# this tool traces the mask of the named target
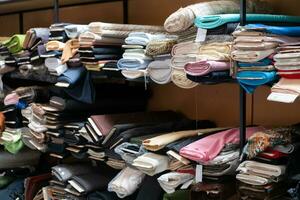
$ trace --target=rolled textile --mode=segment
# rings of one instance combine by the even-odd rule
[[[294,53],[279,53],[274,55],[274,57],[273,57],[276,62],[282,63],[291,62],[295,62],[299,61],[300,55],[300,53],[296,52]]]
[[[74,39],[67,41],[65,44],[61,58],[61,60],[63,64],[65,63],[74,56],[77,52],[79,47],[79,43],[78,39]]]
[[[36,46],[34,46],[38,43],[43,44],[47,43],[49,38],[49,28],[30,28],[26,33],[26,35],[23,44],[23,48],[25,49],[29,49],[34,48],[35,50]]]
[[[159,59],[155,60],[150,63],[149,64],[147,69],[150,77],[155,83],[160,84],[165,84],[170,82],[171,80],[171,74],[172,70],[171,65],[171,59],[167,57],[168,58],[163,59]]]
[[[61,76],[58,77],[57,81],[63,83],[69,84],[69,86],[73,86],[84,76],[86,71],[84,67],[80,67],[78,68],[70,68],[64,72]]]
[[[173,46],[177,43],[176,39],[166,39],[162,40],[154,40],[149,42],[146,47],[146,55],[153,56],[165,54],[169,54],[172,50]]]
[[[46,50],[49,51],[63,51],[64,47],[65,47],[65,43],[57,41],[51,41],[47,42],[46,46]]]
[[[275,49],[279,44],[275,42],[256,42],[258,43],[252,42],[236,42],[233,47],[238,50],[242,51],[247,50],[253,51],[258,50],[258,51],[262,50]]]
[[[151,60],[145,60],[137,58],[123,58],[119,60],[117,64],[119,70],[136,70],[143,69],[147,68],[147,67]]]
[[[275,49],[268,49],[270,50],[256,51],[241,51],[235,50],[231,52],[231,55],[232,59],[237,61],[244,62],[250,62],[248,63],[256,62],[268,57],[269,56],[274,53],[275,53]]]
[[[187,63],[184,67],[185,72],[190,75],[195,76],[200,76],[205,75],[213,71],[218,71],[229,70],[230,68],[230,63],[228,62],[210,61],[200,61],[196,62],[193,62]]]
[[[138,169],[142,172],[150,176],[160,173],[168,169],[169,165],[169,158],[166,156],[161,155],[152,153],[146,153],[138,157],[134,160],[133,161],[132,165]]]
[[[162,40],[167,39],[169,38],[174,39],[177,37],[173,36],[174,37],[163,34],[152,34],[144,32],[133,32],[128,35],[129,36],[125,39],[125,43],[131,45],[138,45],[147,46],[147,44],[151,41],[158,40]]]
[[[13,54],[16,53],[20,52],[22,50],[24,41],[25,39],[25,35],[24,35],[17,34],[13,36],[7,40],[3,41],[2,43],[6,48],[7,46],[8,51]]]
[[[270,180],[266,178],[255,175],[245,174],[237,174],[236,177],[236,179],[244,183],[250,184],[253,185],[266,185],[271,182],[270,181]]]
[[[216,71],[210,72],[210,73],[203,76],[192,76],[188,74],[186,75],[188,79],[192,81],[197,83],[210,84],[214,84],[226,82],[229,82],[233,80],[230,74],[229,70],[224,70],[226,71]]]
[[[276,72],[274,71],[269,72],[259,71],[243,71],[237,73],[237,77],[236,77],[240,85],[245,89],[247,93],[253,93],[255,89],[259,86],[269,83],[275,80],[276,78]]]
[[[127,69],[123,69],[121,72],[123,76],[127,78],[128,79],[135,79],[139,78],[144,77],[145,81],[146,81],[147,74],[147,70],[141,70],[129,69],[131,70]]]
[[[152,60],[152,57],[147,56],[144,52],[132,51],[125,51],[122,56],[123,56],[124,59],[137,59],[148,60]]]
[[[222,130],[224,130],[224,128],[210,128],[206,129],[190,130],[185,131],[171,132],[172,133],[163,134],[159,136],[152,138],[144,140],[143,143],[144,148],[151,151],[157,151],[163,148],[168,144],[172,142],[174,142],[181,139],[195,136],[200,135],[204,135]]]
[[[247,160],[240,164],[236,171],[238,171],[243,174],[247,174],[259,176],[271,179],[275,179],[273,180],[276,181],[278,177],[284,174],[285,172],[286,167],[283,165],[272,165],[258,162],[249,160]]]
[[[54,75],[59,76],[63,74],[68,69],[66,64],[63,64],[61,60],[55,57],[50,57],[52,58],[46,58],[45,61],[45,65],[50,73],[50,74]]]
[[[121,144],[114,149],[115,153],[119,154],[126,163],[131,165],[135,159],[139,156],[140,156],[147,152],[137,144],[133,144],[126,142],[125,142]],[[132,150],[131,152],[125,150]]]
[[[72,39],[78,38],[80,34],[88,30],[88,26],[87,25],[71,24],[66,26],[65,25],[64,29],[68,37]]]
[[[195,24],[198,28],[209,29],[215,28],[229,22],[239,22],[240,20],[240,15],[238,14],[223,14],[219,15],[213,15],[201,16],[197,16],[195,20]],[[281,15],[263,14],[247,14],[247,22],[271,22],[292,23],[299,23],[300,21],[300,17],[294,16]]]
[[[199,162],[205,162],[209,161],[213,159],[220,153],[223,148],[225,144],[232,143],[238,143],[239,141],[239,130],[238,128],[234,128],[232,129],[231,129],[219,132],[201,139],[193,143],[192,143],[185,147],[180,150],[180,155],[189,159],[192,160]],[[262,127],[252,127],[246,129],[246,137],[248,138],[256,132],[264,130]]]
[[[209,42],[211,43],[207,43],[200,46],[199,51],[197,58],[199,60],[206,60],[225,61],[229,61],[231,60],[230,55],[232,43],[230,42]]]
[[[184,8],[181,8],[175,12],[170,15],[165,21],[164,25],[165,29],[169,32],[178,32],[183,31],[187,29],[193,25],[194,20],[196,16],[202,16],[219,14],[226,13],[238,13],[240,8],[239,5],[238,1],[213,1],[209,2],[203,2],[191,5]],[[265,10],[265,6],[263,6],[261,2],[256,1],[254,2],[249,2],[249,4],[247,4],[247,8],[248,12],[257,11],[262,10],[260,11]]]
[[[300,27],[298,26],[272,26],[261,24],[248,24],[244,27],[251,29],[258,29],[261,31],[268,33],[279,35],[290,36],[295,37],[299,37],[300,33]]]
[[[120,38],[116,38],[100,36],[100,35],[88,31],[81,34],[80,33],[79,40],[80,46],[87,47],[89,47],[95,45],[100,45],[104,44],[113,45],[121,45],[124,43],[124,39]]]
[[[133,169],[128,167],[127,167],[121,171],[108,185],[108,191],[113,192],[115,192],[119,198],[123,198],[132,194],[137,190],[141,183],[145,175],[141,172],[138,170]]]
[[[183,69],[172,68],[171,77],[172,82],[179,87],[185,89],[190,89],[195,87],[199,84],[190,80],[186,77],[186,74]]]
[[[157,179],[160,185],[166,193],[171,194],[169,193],[174,193],[176,188],[180,185],[183,184],[188,181],[194,178],[194,175],[185,173],[171,172],[167,173],[162,175]]]
[[[199,162],[203,165],[208,165],[212,166],[217,165],[222,165],[234,160],[238,158],[239,158],[239,150],[234,150],[227,152],[223,152],[221,151],[219,155],[218,155],[213,159],[209,161],[205,162]]]
[[[142,25],[126,24],[105,23],[101,22],[93,22],[88,25],[91,32],[100,33],[105,30],[112,30],[123,31],[127,31],[128,33],[133,32],[141,31],[152,33],[161,32],[165,32],[164,28],[161,26]]]
[[[276,68],[272,65],[268,65],[266,66],[256,66],[244,67],[240,67],[238,68],[238,72],[243,71],[264,71],[268,72],[276,70],[274,69]]]
[[[184,54],[180,55],[175,55],[171,58],[171,62],[172,68],[176,68],[181,69],[183,70],[185,65],[186,64],[190,62],[195,62],[201,59],[197,57],[199,56],[195,54],[182,55]]]
[[[78,175],[82,175],[90,173],[92,171],[92,167],[88,166],[90,165],[75,164],[75,165],[60,164],[53,167],[52,168],[52,173],[59,181],[64,182],[68,181],[70,179],[74,176]]]
[[[228,175],[234,175],[236,174],[236,170],[238,167],[240,163],[239,159],[237,156],[236,158],[227,162],[227,163],[215,165],[204,165],[203,168],[203,174],[204,176],[213,177],[220,177]]]
[[[192,42],[194,41],[191,41],[187,42],[182,42],[177,44],[173,46],[171,54],[173,55],[171,56],[178,55],[182,55],[197,54],[199,53],[200,43]]]
[[[272,60],[269,58],[265,58],[256,62],[250,62],[252,63],[246,62],[239,62],[236,64],[240,67],[254,67],[267,66],[272,64]]]
[[[274,35],[270,36],[257,36],[253,37],[249,36],[238,36],[234,39],[234,43],[238,44],[239,43],[256,43],[267,42],[271,42],[281,44],[290,43],[299,42],[299,37],[290,37],[283,35],[284,36],[277,35]]]

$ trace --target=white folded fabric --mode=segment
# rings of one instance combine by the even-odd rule
[[[88,26],[86,25],[70,24],[72,25],[68,25],[64,27],[66,33],[69,38],[78,38],[80,34],[88,30]]]
[[[266,178],[265,178],[258,176],[246,174],[237,174],[236,177],[236,179],[242,182],[248,184],[261,186],[259,185],[265,185],[269,183],[270,181]]]
[[[112,179],[108,185],[108,191],[113,192],[115,192],[119,198],[123,198],[132,194],[137,190],[140,185],[142,181],[145,176],[145,174],[144,174],[138,170],[130,168],[131,167],[126,167],[126,168],[119,172],[117,176],[113,179]]]
[[[148,72],[151,79],[152,80],[156,83],[159,84],[165,84],[170,82],[171,80],[171,74],[172,70],[170,62],[171,60],[169,57],[168,59],[160,60],[155,60],[151,62],[148,66]]]
[[[128,79],[135,79],[143,77],[146,79],[147,75],[147,70],[142,70],[142,69],[140,70],[122,70],[121,72],[124,77]]]
[[[159,183],[163,190],[167,193],[171,193],[175,192],[175,189],[180,185],[194,178],[194,176],[190,174],[184,173],[173,172],[169,172],[169,173],[162,175],[157,179]]]
[[[151,41],[156,40],[160,40],[167,39],[168,37],[167,35],[163,34],[153,34],[142,32],[133,32],[128,35],[129,36],[125,39],[125,43],[127,44],[134,45],[140,45],[145,46]]]
[[[216,157],[212,160],[204,163],[200,163],[203,165],[219,165],[224,164],[228,162],[232,161],[239,157],[239,150],[235,150],[235,151],[226,152],[222,152]]]
[[[257,162],[248,160],[249,161],[243,161],[245,162],[241,163],[237,169],[240,173],[247,174],[255,175],[267,178],[278,177],[284,174],[285,172],[286,167],[282,165],[274,165]]]
[[[45,61],[45,65],[50,73],[59,76],[67,70],[68,68],[66,64],[62,64],[61,60],[57,58],[53,57],[49,58],[46,58]]]
[[[152,176],[159,173],[164,171],[168,169],[169,165],[169,158],[166,156],[156,154],[152,153],[146,153],[134,160],[132,165],[137,168],[144,173],[150,176]]]

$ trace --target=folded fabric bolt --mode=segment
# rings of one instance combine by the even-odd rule
[[[139,78],[144,77],[144,78],[146,82],[147,71],[145,70],[131,70],[125,69],[127,70],[123,70],[121,71],[122,75],[128,79],[135,79]]]
[[[252,42],[238,42],[234,44],[233,48],[241,51],[246,50],[252,50],[252,51],[256,50],[261,51],[259,50],[264,50],[273,49],[280,45],[279,44],[274,42],[256,42],[258,43]]]
[[[133,169],[129,167],[127,167],[121,171],[108,185],[108,191],[113,192],[115,192],[119,198],[123,198],[132,194],[137,190],[141,183],[145,175],[141,172],[139,170]]]
[[[236,179],[244,183],[250,184],[253,185],[265,185],[271,182],[270,181],[270,180],[266,178],[255,175],[245,174],[237,174],[236,177]]]
[[[169,54],[172,50],[173,46],[177,43],[176,40],[177,39],[163,39],[165,40],[161,40],[155,41],[157,40],[151,41],[149,42],[146,47],[146,55],[152,56],[165,54]]]
[[[282,153],[287,154],[291,154],[294,150],[295,149],[294,145],[290,144],[286,144],[288,145],[278,145],[274,146],[274,147],[273,149]]]
[[[65,47],[65,43],[57,41],[49,41],[46,45],[46,50],[49,51],[56,51],[54,50],[59,51],[63,51],[64,47]]]
[[[157,40],[161,40],[169,38],[169,37],[171,38],[173,37],[162,34],[151,34],[143,32],[133,32],[128,35],[129,36],[125,39],[125,43],[131,45],[138,45],[147,46],[147,45],[150,41]]]
[[[237,79],[240,85],[244,88],[247,93],[253,93],[255,89],[259,86],[269,83],[275,80],[276,76],[276,72],[274,71],[269,72],[259,71],[243,71],[237,73]]]
[[[79,47],[79,43],[78,39],[74,39],[67,41],[65,44],[61,58],[62,63],[66,63],[70,58],[74,57],[74,56],[77,52]]]
[[[1,141],[2,139],[2,144],[3,144],[5,149],[9,152],[13,154],[17,154],[23,147],[24,145],[21,139],[22,133],[20,130],[13,130],[9,131],[7,130],[3,132],[2,131]]]
[[[239,141],[239,129],[237,128],[227,130],[217,133],[213,134],[199,140],[185,147],[180,150],[180,155],[189,159],[192,160],[199,162],[205,162],[209,161],[213,159],[220,153],[223,148],[225,144],[232,143],[238,143]],[[260,127],[252,127],[246,129],[246,137],[248,138],[256,132],[264,130],[264,128]]]
[[[142,25],[126,24],[119,24],[109,23],[97,22],[93,22],[88,25],[91,32],[100,33],[105,30],[106,30],[127,31],[127,35],[128,34],[132,32],[139,32],[137,31],[144,32],[148,32],[152,33],[159,32],[165,32],[164,28],[161,26]]]
[[[195,20],[195,24],[198,28],[209,29],[215,28],[229,22],[239,22],[240,20],[240,15],[238,14],[224,14],[220,15],[215,15],[201,16],[197,16]],[[283,22],[295,23],[299,23],[300,21],[300,17],[294,16],[281,15],[261,14],[247,14],[247,22],[278,22],[285,23]]]
[[[190,89],[195,87],[199,84],[190,80],[186,77],[186,74],[183,69],[172,68],[171,79],[174,84],[179,87],[185,89]]]
[[[121,144],[114,149],[115,153],[119,154],[126,163],[131,165],[136,158],[141,155],[145,153],[146,151],[138,145],[129,143],[127,142],[125,142]],[[135,149],[135,152],[134,150],[130,152],[131,149]],[[128,152],[126,151],[129,150]]]
[[[210,61],[200,61],[196,62],[192,62],[188,63],[184,66],[184,71],[188,74],[194,76],[200,76],[205,75],[213,71],[218,71],[229,70],[230,66],[230,63],[228,62]]]
[[[185,183],[190,180],[194,178],[194,175],[188,174],[186,173],[170,172],[161,176],[157,179],[160,185],[166,193],[171,194],[169,193],[174,193],[176,188],[180,185]]]
[[[266,42],[280,44],[290,43],[299,42],[299,38],[284,36],[286,35],[282,36],[273,35],[271,36],[257,36],[253,37],[249,36],[237,36],[234,41],[235,44],[242,43],[259,43]]]
[[[300,58],[300,53],[296,53],[298,52],[294,53],[279,53],[275,55],[273,56],[275,57],[273,57],[276,62],[290,62],[297,61],[299,60],[296,60]]]
[[[37,44],[44,44],[48,42],[49,36],[49,28],[30,28],[26,33],[25,39],[24,40],[23,47],[24,49],[28,49],[35,48],[33,47]]]
[[[124,57],[122,58],[133,59],[137,59],[148,60],[152,60],[152,57],[147,56],[145,53],[137,52],[133,52],[125,51],[122,56]]]
[[[199,53],[199,49],[201,44],[200,43],[192,42],[194,41],[191,41],[187,42],[182,42],[177,44],[173,46],[171,54],[173,55],[171,56],[178,55],[182,55],[197,54]]]
[[[17,93],[13,92],[13,93],[6,95],[6,97],[4,99],[4,105],[16,105],[19,101],[20,97]]]
[[[80,34],[79,39],[80,46],[87,47],[89,47],[95,45],[107,44],[112,45],[121,45],[124,43],[124,39],[122,38],[118,38],[104,37],[100,35],[93,33],[89,31],[83,32],[85,33]]]
[[[178,32],[183,31],[187,29],[193,25],[193,22],[196,16],[202,16],[219,14],[226,13],[238,13],[239,11],[239,6],[238,2],[234,1],[212,1],[210,2],[203,2],[191,5],[184,8],[181,8],[175,12],[170,15],[165,21],[164,25],[165,29],[169,32]],[[247,4],[247,8],[248,12],[257,11],[259,14],[259,10],[263,11],[263,10],[267,11],[261,3],[256,1],[257,2],[249,2],[249,4]]]
[[[239,158],[239,150],[232,150],[234,151],[226,152],[222,152],[213,159],[209,161],[205,162],[199,162],[203,165],[208,165],[212,166],[217,165],[221,165],[237,159]]]
[[[200,46],[199,50],[199,54],[198,59],[209,60],[230,61],[228,60],[232,59],[230,57],[231,47],[232,43],[230,42],[212,42],[210,43],[204,44]]]
[[[118,69],[123,70],[134,70],[143,69],[147,68],[147,67],[151,60],[146,60],[140,59],[134,58],[136,59],[127,58],[123,58],[119,60],[117,64],[118,65]]]
[[[58,76],[62,75],[68,68],[67,69],[67,65],[62,63],[60,59],[53,57],[49,58],[46,58],[45,61],[45,65],[50,73],[51,74]]]
[[[89,165],[85,165],[79,164],[73,165],[62,164],[52,167],[52,173],[59,181],[64,182],[68,181],[70,179],[74,176],[82,175],[86,174],[91,173],[92,169]]]
[[[275,84],[271,89],[272,92],[287,94],[291,94],[300,95],[300,79],[291,79],[281,78],[278,83]]]
[[[132,165],[144,173],[150,176],[152,176],[159,173],[164,171],[168,169],[169,165],[169,160],[167,156],[160,155],[152,153],[145,153],[137,158],[133,161]]]
[[[272,26],[261,24],[248,24],[244,27],[250,29],[258,29],[261,31],[262,31],[273,34],[280,35],[296,37],[299,37],[300,33],[300,27],[298,26]]]
[[[144,140],[143,143],[142,143],[145,149],[153,151],[157,151],[163,148],[168,144],[176,141],[181,139],[195,136],[199,135],[203,135],[211,133],[222,130],[224,130],[224,128],[209,128],[207,129],[189,130],[183,131],[173,132],[165,134],[152,138]]]
[[[64,27],[66,33],[68,37],[74,39],[74,38],[78,38],[80,34],[88,30],[88,26],[86,25],[70,24],[72,25],[68,25]]]
[[[210,84],[214,84],[226,82],[229,82],[233,80],[230,74],[229,70],[221,71],[214,71],[209,73],[209,74],[201,76],[192,76],[188,74],[186,75],[188,79],[194,82],[199,83]]]
[[[203,168],[203,173],[205,176],[214,177],[220,177],[228,175],[234,175],[236,174],[236,170],[238,167],[240,163],[239,159],[237,156],[235,159],[231,160],[226,163],[217,165],[204,165]]]
[[[238,68],[238,72],[241,71],[264,71],[268,72],[276,70],[274,69],[276,68],[272,65],[267,65],[269,66],[258,66],[246,67],[242,67]]]
[[[183,70],[185,65],[186,64],[190,62],[195,62],[202,59],[197,57],[199,56],[195,54],[190,54],[188,55],[174,55],[171,59],[171,64],[172,68],[176,68],[181,69]]]
[[[65,71],[62,75],[58,77],[57,81],[60,82],[70,84],[68,85],[73,86],[82,78],[80,77],[84,76],[85,72],[86,71],[84,67],[80,67],[76,68],[70,68]]]
[[[22,50],[24,41],[25,39],[25,35],[15,35],[13,36],[9,39],[5,41],[4,40],[2,44],[9,50],[9,52],[13,54],[16,53],[20,52]]]
[[[268,58],[267,58],[260,60],[256,62],[250,62],[252,63],[244,62],[239,62],[237,63],[239,67],[254,67],[267,66],[272,64],[272,60]]]
[[[165,84],[170,82],[171,80],[171,74],[172,70],[171,65],[171,59],[169,58],[162,60],[155,60],[150,63],[149,64],[147,69],[150,77],[155,83],[160,84]]]
[[[247,160],[240,164],[236,171],[238,171],[243,174],[247,174],[259,176],[267,178],[276,180],[276,178],[277,178],[285,173],[285,169],[287,168],[283,165],[272,165],[258,162],[254,161]]]
[[[275,49],[268,49],[270,50],[258,51],[241,51],[235,50],[231,52],[231,55],[232,59],[237,61],[244,62],[250,62],[248,63],[256,62],[268,57],[269,56],[274,53],[275,53]]]

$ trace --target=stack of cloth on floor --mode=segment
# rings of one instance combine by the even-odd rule
[[[287,180],[299,173],[299,168],[295,167],[295,163],[291,164],[291,160],[290,156],[293,157],[295,149],[298,145],[299,139],[299,125],[292,125],[294,126],[269,129],[253,134],[248,140],[248,142],[244,149],[243,154],[248,160],[241,163],[237,169],[238,173],[235,178],[239,181],[238,188],[240,195],[242,199],[267,199],[282,198],[287,192],[288,184]],[[290,179],[289,182],[293,182]]]
[[[275,54],[278,50],[278,46],[289,46],[289,44],[293,44],[299,42],[299,38],[292,34],[284,34],[280,29],[287,30],[289,27],[270,26],[273,24],[283,24],[286,26],[299,23],[300,18],[292,16],[272,15],[247,15],[247,21],[249,17],[250,22],[255,22],[268,24],[269,25],[255,24],[249,24],[236,30],[233,34],[235,38],[233,48],[231,55],[233,60],[237,61],[237,68],[235,75],[240,85],[249,93],[253,93],[256,87],[266,84],[271,84],[277,80],[274,64]],[[274,31],[277,27],[279,30]]]
[[[167,35],[162,33],[155,33],[153,34],[145,32],[131,32],[125,40],[126,45],[122,45],[125,50],[123,58],[118,61],[118,68],[126,78],[131,79],[135,79],[141,77],[147,77],[147,70],[149,63],[153,60],[153,56],[158,55],[161,53],[166,53],[170,52],[170,46],[172,47],[176,39],[176,36]],[[166,47],[160,45],[159,42],[163,43],[165,42]],[[165,50],[162,48],[166,48]]]

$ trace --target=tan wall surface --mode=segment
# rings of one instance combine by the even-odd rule
[[[154,110],[173,109],[184,113],[191,118],[205,119],[210,119],[215,121],[220,125],[238,125],[239,119],[239,89],[237,85],[231,84],[222,84],[214,86],[202,86],[189,90],[180,89],[172,84],[164,85],[157,85],[153,84],[152,86],[154,93],[152,99],[150,100],[149,109]],[[299,102],[291,105],[287,105],[279,103],[268,102],[266,98],[270,91],[270,87],[261,87],[255,92],[254,96],[247,95],[247,120],[248,124],[256,124],[277,125],[293,123],[300,121],[300,112],[296,112],[300,106]],[[129,23],[162,25],[165,19],[168,15],[181,7],[201,1],[193,0],[129,0]],[[82,23],[87,23],[93,21],[118,22],[122,23],[122,5],[119,1],[114,3],[109,3],[89,5],[77,7],[63,8],[60,11],[60,19],[65,22]],[[52,10],[46,11],[32,12],[24,14],[24,30],[31,27],[48,26],[52,23]],[[300,15],[299,9],[300,5],[300,0],[268,0],[274,7],[275,12],[285,14]],[[18,15],[12,15],[10,16],[0,17],[0,35],[2,36],[18,32]]]

